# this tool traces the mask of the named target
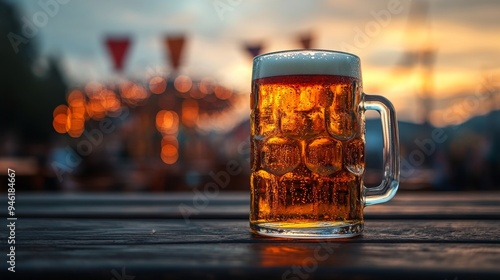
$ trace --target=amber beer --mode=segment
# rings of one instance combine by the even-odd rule
[[[251,204],[250,221],[251,229],[257,233],[275,236],[316,238],[325,236],[330,237],[355,236],[363,231],[363,210],[365,203],[363,192],[364,156],[365,146],[364,109],[362,105],[362,88],[359,61],[335,61],[337,66],[329,59],[322,60],[322,56],[315,53],[316,57],[306,52],[299,52],[279,59],[267,59],[261,56],[254,63],[251,102]]]

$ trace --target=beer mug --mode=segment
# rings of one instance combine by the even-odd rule
[[[364,94],[362,90],[362,79],[359,57],[350,53],[322,50],[295,50],[270,53],[256,56],[253,61],[251,104],[251,194],[250,227],[253,232],[268,236],[292,238],[340,238],[356,236],[363,232],[364,225],[363,210],[365,206],[386,202],[394,196],[399,186],[399,141],[395,111],[391,103],[384,97]],[[384,177],[379,187],[367,188],[363,185],[365,146],[365,110],[374,110],[380,113],[383,132],[383,149]]]

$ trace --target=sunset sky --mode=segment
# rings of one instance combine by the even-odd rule
[[[491,100],[484,97],[489,91],[500,95],[500,1],[490,0],[473,1],[441,0],[429,2],[429,13],[416,13],[409,0],[346,1],[301,1],[227,0],[205,1],[188,0],[180,1],[61,0],[58,9],[38,31],[33,38],[40,46],[42,58],[39,63],[43,67],[43,57],[50,55],[59,57],[70,86],[77,86],[92,80],[105,81],[116,77],[103,42],[106,35],[130,35],[133,41],[125,67],[127,76],[147,79],[158,72],[168,74],[170,70],[162,41],[165,35],[186,34],[187,40],[181,72],[194,78],[210,76],[243,94],[250,93],[251,59],[243,45],[263,43],[263,52],[300,48],[299,37],[303,34],[312,34],[314,48],[351,51],[361,57],[365,92],[382,94],[394,102],[401,120],[420,121],[418,96],[421,91],[424,69],[417,63],[402,64],[407,51],[418,52],[425,48],[432,49],[436,55],[433,70],[428,76],[433,80],[434,109],[431,115],[432,123],[440,126],[460,122],[493,106]],[[43,10],[38,1],[11,1],[20,8],[19,16],[31,21],[36,13]],[[242,117],[249,110],[246,106],[240,110]],[[496,97],[497,108],[500,103]]]

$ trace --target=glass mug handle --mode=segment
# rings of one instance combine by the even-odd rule
[[[395,195],[399,186],[400,167],[399,148],[399,136],[395,110],[391,102],[384,97],[376,95],[369,95],[363,94],[365,110],[376,110],[380,115],[383,134],[383,159],[384,177],[381,183],[377,187],[367,188],[362,186],[365,199],[365,206],[387,202]]]

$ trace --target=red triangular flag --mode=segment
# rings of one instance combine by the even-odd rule
[[[180,65],[180,61],[185,41],[185,37],[182,35],[178,35],[180,36],[169,36],[165,38],[164,42],[168,51],[171,65],[174,70],[178,69]]]
[[[249,45],[247,44],[245,47],[248,52],[252,57],[252,58],[260,54],[261,53],[262,45],[263,44],[259,44]]]
[[[107,38],[106,41],[106,45],[108,49],[113,60],[114,65],[114,69],[118,72],[121,72],[123,68],[124,62],[130,43],[130,39],[127,37],[122,37],[120,38]]]

